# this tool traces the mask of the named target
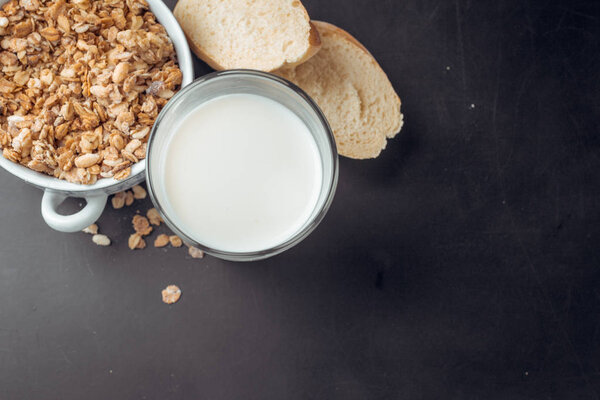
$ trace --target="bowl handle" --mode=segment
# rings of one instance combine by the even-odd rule
[[[75,232],[80,231],[97,221],[104,209],[108,196],[105,194],[84,197],[87,203],[85,207],[78,212],[71,215],[62,215],[57,213],[56,209],[68,196],[52,192],[45,191],[41,203],[41,213],[46,223],[52,228],[58,231],[65,232]]]

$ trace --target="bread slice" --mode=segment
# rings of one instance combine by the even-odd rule
[[[321,44],[317,29],[311,24],[308,14],[300,1],[296,0],[179,0],[174,10],[174,14],[185,33],[191,48],[196,55],[216,70],[243,68],[272,71],[285,66],[297,65],[307,60],[319,50]]]
[[[403,116],[400,111],[401,102],[387,76],[366,48],[347,32],[333,25],[323,22],[314,21],[314,25],[318,28],[322,42],[322,48],[315,56],[302,65],[278,71],[275,73],[297,84],[312,97],[320,107],[327,118],[334,133],[339,153],[350,158],[365,159],[377,157],[386,146],[388,138],[393,138],[403,126]]]

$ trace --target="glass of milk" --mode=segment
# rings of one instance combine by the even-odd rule
[[[337,183],[338,159],[334,138],[327,121],[318,107],[302,90],[285,80],[271,74],[247,70],[233,70],[210,74],[187,86],[174,96],[160,113],[149,138],[146,174],[148,188],[152,199],[167,225],[188,244],[197,247],[214,256],[232,261],[251,261],[271,257],[296,245],[315,229],[324,217],[333,199]]]

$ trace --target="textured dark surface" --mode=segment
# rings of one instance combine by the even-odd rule
[[[600,391],[600,88],[600,13],[598,1],[466,0],[305,0],[311,16],[346,27],[377,57],[403,99],[406,127],[378,160],[366,161],[342,160],[338,193],[328,218],[310,238],[284,255],[256,264],[233,264],[210,258],[194,262],[181,249],[128,251],[126,242],[131,214],[149,207],[147,201],[121,213],[108,208],[98,224],[115,242],[110,248],[98,248],[86,234],[58,234],[45,226],[39,214],[41,192],[0,170],[0,399],[597,399]],[[161,303],[160,290],[172,282],[183,289],[182,301],[170,307]],[[209,69],[197,63],[198,75]]]

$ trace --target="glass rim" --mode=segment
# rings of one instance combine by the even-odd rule
[[[232,70],[213,72],[195,80],[176,93],[164,107],[159,114],[153,126],[148,139],[147,149],[146,166],[145,172],[148,192],[152,202],[161,215],[168,227],[186,243],[218,258],[233,261],[254,261],[268,258],[281,253],[295,246],[311,234],[322,221],[327,213],[333,201],[337,186],[339,171],[339,159],[335,139],[329,123],[321,110],[311,97],[306,94],[301,88],[281,77],[258,70],[236,69]],[[323,129],[327,140],[332,164],[331,172],[328,177],[331,182],[326,190],[325,200],[321,206],[314,208],[318,211],[310,218],[306,220],[304,227],[296,232],[285,241],[279,244],[260,251],[242,252],[225,251],[209,247],[193,239],[180,229],[169,217],[156,196],[150,172],[152,167],[151,156],[152,145],[163,120],[173,107],[189,93],[199,86],[211,80],[227,77],[239,77],[243,76],[257,77],[269,80],[297,94],[311,109],[315,113],[320,125]]]

